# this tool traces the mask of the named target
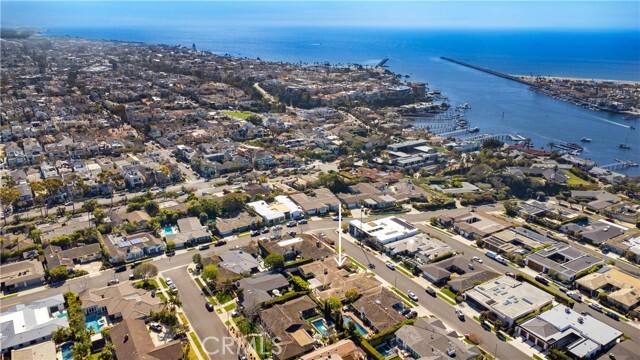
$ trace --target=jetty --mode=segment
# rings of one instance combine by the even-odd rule
[[[600,168],[608,170],[623,170],[632,167],[638,167],[639,165],[640,164],[628,160],[614,159],[615,163],[610,164],[601,166],[599,166]]]
[[[514,81],[530,86],[531,84],[515,76],[503,73],[483,67],[464,62],[450,58],[446,57],[439,57],[443,60],[447,61],[463,66],[483,72],[496,76],[510,80]]]
[[[377,68],[381,68],[385,66],[384,65],[389,61],[389,58],[385,58],[379,62],[375,67]]]

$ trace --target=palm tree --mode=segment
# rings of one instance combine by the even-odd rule
[[[547,145],[551,151],[552,149],[553,151],[553,148],[557,145],[553,142],[549,142]]]
[[[100,172],[97,177],[101,188],[105,184],[109,185],[108,186],[109,194],[111,194],[111,207],[113,207],[113,193],[111,185],[111,173],[105,171]]]
[[[30,186],[32,191],[34,195],[34,201],[35,203],[40,205],[41,212],[41,216],[44,217],[43,209],[44,201],[45,190],[44,185],[42,181],[35,181],[30,183]]]

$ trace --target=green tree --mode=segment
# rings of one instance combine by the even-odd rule
[[[205,281],[209,283],[213,283],[217,277],[218,275],[218,267],[215,265],[211,264],[204,267],[202,271],[201,276]]]
[[[160,208],[157,202],[153,201],[147,201],[144,206],[145,211],[152,217],[157,215],[160,210]]]
[[[64,266],[59,266],[49,270],[48,273],[51,280],[53,282],[63,281],[67,279],[69,274],[68,269]]]
[[[171,252],[175,250],[176,246],[176,243],[173,241],[170,240],[166,242],[166,248],[167,252]]]
[[[157,276],[158,272],[158,268],[154,265],[150,263],[142,263],[134,268],[133,274],[136,279],[142,279],[145,283],[151,278]]]
[[[345,297],[350,304],[354,303],[360,297],[360,293],[357,289],[353,288],[354,289],[350,289],[345,292]]]
[[[198,253],[197,253],[192,256],[192,261],[197,264],[201,264],[202,258],[200,254]]]
[[[220,210],[226,215],[230,216],[235,214],[241,211],[244,207],[245,203],[247,199],[247,195],[239,193],[232,192],[224,195],[220,204]]]
[[[270,253],[264,260],[264,262],[265,266],[271,270],[275,270],[280,269],[284,267],[285,260],[283,255],[275,253]]]
[[[2,210],[4,213],[4,225],[6,226],[7,219],[8,215],[8,212],[12,210],[13,203],[17,201],[20,197],[20,191],[15,188],[4,186],[0,188],[0,201],[2,204]]]
[[[438,221],[437,217],[431,217],[430,219],[430,223],[432,226],[436,226],[438,225]]]
[[[82,206],[81,209],[83,212],[92,212],[97,208],[98,204],[97,200],[93,199],[92,199],[85,201]]]
[[[341,300],[335,297],[329,297],[328,299],[327,297],[326,303],[329,308],[329,309],[334,310],[340,309],[342,306]]]

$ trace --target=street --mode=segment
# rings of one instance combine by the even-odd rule
[[[176,269],[164,272],[163,275],[171,278],[178,288],[179,292],[179,296],[182,302],[182,309],[185,313],[189,321],[191,329],[196,332],[205,350],[211,359],[237,359],[237,355],[235,349],[235,345],[231,336],[227,328],[215,312],[210,312],[205,308],[206,298],[193,280],[187,270],[186,265]],[[229,346],[225,348],[228,343]]]

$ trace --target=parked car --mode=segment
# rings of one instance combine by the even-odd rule
[[[206,250],[210,248],[210,245],[206,244],[208,245],[200,245],[198,248],[198,250]]]
[[[545,285],[548,285],[549,283],[549,281],[541,275],[539,275],[535,277],[535,280]]]
[[[510,272],[505,272],[505,275],[515,279],[516,277],[516,275],[514,273]]]
[[[409,314],[405,315],[406,318],[411,319],[417,318],[418,314],[416,311],[410,311]]]
[[[240,316],[240,313],[238,309],[234,309],[233,311],[232,309],[231,315],[232,317],[236,317]]]
[[[179,292],[178,291],[178,289],[175,284],[173,286],[172,284],[169,288],[170,292],[175,293]]]
[[[340,219],[340,217],[338,215],[334,215],[332,218],[333,221],[339,221]]]
[[[270,231],[269,228],[265,227],[264,226],[261,230],[262,233],[264,234],[269,232]]]
[[[475,256],[470,259],[473,261],[475,261],[479,263],[483,263],[483,260],[480,258],[476,256]]]
[[[277,225],[273,227],[273,230],[281,230],[284,228],[280,225]]]
[[[469,263],[468,266],[468,267],[470,270],[474,270],[475,268],[473,264]]]
[[[427,287],[426,290],[426,292],[430,295],[434,297],[438,296],[437,295],[436,291],[432,288],[431,287]]]
[[[619,321],[619,315],[613,312],[606,312],[605,315],[617,321]]]
[[[173,283],[172,279],[167,277],[166,279],[165,277],[165,283],[169,286],[173,285]]]
[[[286,225],[291,228],[291,227],[295,227],[297,226],[297,222],[293,221],[289,221]]]
[[[111,279],[113,280],[109,280],[107,284],[109,286],[119,284],[119,279]]]
[[[407,315],[411,313],[411,310],[408,308],[404,308],[401,310],[401,314],[406,317]]]
[[[455,310],[455,313],[456,315],[461,321],[465,321],[465,315],[459,310]]]
[[[596,303],[590,303],[588,306],[593,309],[597,311],[602,313],[603,311],[603,310],[602,306]]]
[[[205,308],[210,312],[213,312],[214,308],[214,307],[208,300],[205,304]]]
[[[123,272],[127,270],[125,269],[127,269],[125,265],[121,265],[119,266],[118,266],[114,268],[115,272]]]
[[[407,292],[409,298],[415,301],[418,301],[418,297],[417,296],[413,291],[409,290],[408,293]]]
[[[298,221],[298,224],[301,225],[306,224],[308,223],[307,219],[302,219]]]
[[[286,233],[291,236],[292,236],[292,237],[296,235],[296,231],[290,231]]]
[[[559,287],[559,290],[564,293],[567,293],[569,290],[565,287],[561,287],[563,286]]]
[[[214,243],[214,246],[218,247],[226,244],[228,243],[224,240],[218,240],[218,241]]]
[[[156,322],[153,322],[149,324],[149,328],[154,331],[157,332],[162,332],[163,328],[164,327],[160,324]]]
[[[259,236],[261,234],[259,230],[252,230],[251,232],[251,236],[253,237],[255,236]]]
[[[394,270],[395,270],[395,265],[393,263],[389,262],[387,262],[386,265],[389,269]]]

